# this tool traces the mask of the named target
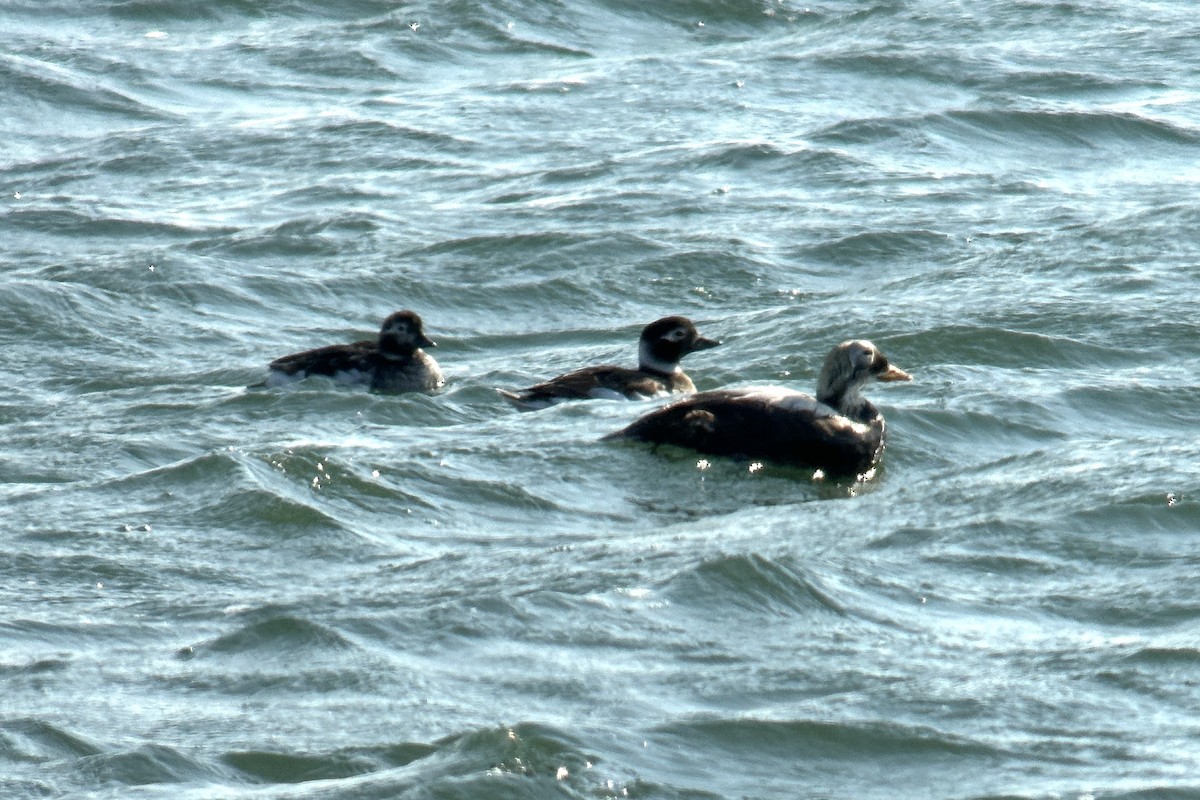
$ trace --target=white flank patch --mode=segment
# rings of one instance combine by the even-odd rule
[[[627,395],[621,395],[619,399],[625,399],[639,401],[645,401],[669,397],[673,394],[665,389],[661,389],[651,394],[637,392]]]
[[[497,388],[496,392],[515,407],[520,410],[531,411],[541,410],[561,402],[561,398],[550,398],[552,399],[540,398],[527,400],[522,396],[516,393],[502,389]]]
[[[816,419],[823,420],[832,428],[850,432],[858,436],[866,436],[870,431],[870,426],[853,420],[838,413],[836,409],[818,401],[811,395],[784,387],[764,386],[732,391],[739,397],[769,404],[789,413],[810,414]]]
[[[829,424],[836,429],[849,432],[858,437],[863,437],[868,436],[871,430],[870,426],[850,419],[850,418],[835,414],[828,417]]]
[[[812,413],[817,416],[833,416],[837,413],[831,408],[819,402],[811,395],[782,387],[770,386],[764,386],[737,390],[737,394],[747,399],[764,402],[792,412],[803,412]]]
[[[364,372],[360,370],[346,370],[336,372],[333,377],[334,381],[338,384],[345,385],[356,385],[369,383],[372,377],[370,373]]]
[[[596,399],[619,400],[623,401],[628,399],[625,395],[612,389],[601,387],[590,389],[587,395],[591,398]]]
[[[290,385],[297,382],[305,377],[305,372],[290,375],[276,370],[270,370],[264,383],[267,387],[276,388]]]

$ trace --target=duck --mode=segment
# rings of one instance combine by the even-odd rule
[[[425,335],[422,318],[410,309],[389,314],[383,321],[377,338],[346,344],[335,344],[279,357],[268,365],[267,386],[277,386],[313,375],[327,376],[342,384],[367,385],[371,390],[385,393],[432,392],[443,387],[445,380],[439,365],[423,348],[436,347],[436,343]]]
[[[886,425],[882,413],[860,393],[869,382],[911,381],[913,376],[890,363],[881,350],[868,340],[858,339],[843,342],[830,349],[818,376],[816,396],[780,386],[737,388],[702,392],[647,413],[623,429],[603,438],[611,440],[623,439],[680,446],[706,454],[739,457],[814,468],[827,475],[863,476],[873,469],[884,449]]]
[[[637,369],[608,365],[586,367],[514,392],[498,388],[498,393],[518,410],[527,411],[539,410],[564,401],[586,399],[642,400],[697,391],[695,385],[680,366],[681,359],[691,353],[719,346],[722,342],[701,336],[691,319],[681,316],[668,316],[649,323],[641,332],[639,342],[639,361]]]

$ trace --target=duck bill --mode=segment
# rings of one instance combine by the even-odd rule
[[[420,341],[418,342],[418,346],[425,348],[430,348],[437,347],[437,343],[422,334]]]
[[[889,365],[888,369],[876,377],[877,380],[882,382],[905,381],[911,381],[913,376],[893,365]]]
[[[714,340],[703,337],[700,337],[691,345],[690,352],[700,351],[710,349],[718,346],[722,343],[718,340]]]

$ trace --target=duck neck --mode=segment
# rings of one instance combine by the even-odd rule
[[[399,363],[406,363],[412,359],[416,351],[411,345],[397,341],[394,337],[386,336],[381,336],[379,340],[379,352],[382,357],[390,362]]]
[[[655,356],[646,342],[642,342],[639,346],[639,369],[644,372],[648,372],[670,377],[680,372],[679,363],[672,361],[665,361]]]
[[[847,386],[817,394],[819,401],[837,410],[841,415],[861,423],[872,423],[881,416],[877,408],[869,401],[861,395],[857,386]]]

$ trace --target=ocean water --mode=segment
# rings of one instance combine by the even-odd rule
[[[0,446],[0,797],[14,798],[1200,798],[1200,325],[1200,17],[1191,1],[682,0],[666,3],[316,0],[5,0],[0,8]],[[772,383],[811,391],[824,352],[843,338],[869,337],[915,380],[871,389],[891,435],[880,469],[868,482],[817,481],[797,470],[598,441],[653,405],[594,400],[518,415],[495,395],[589,363],[633,363],[639,328],[663,314],[685,314],[724,345],[685,362],[700,389]],[[314,378],[285,389],[254,388],[275,356],[374,334],[383,315],[403,307],[422,314],[449,384],[440,395],[384,396]]]

